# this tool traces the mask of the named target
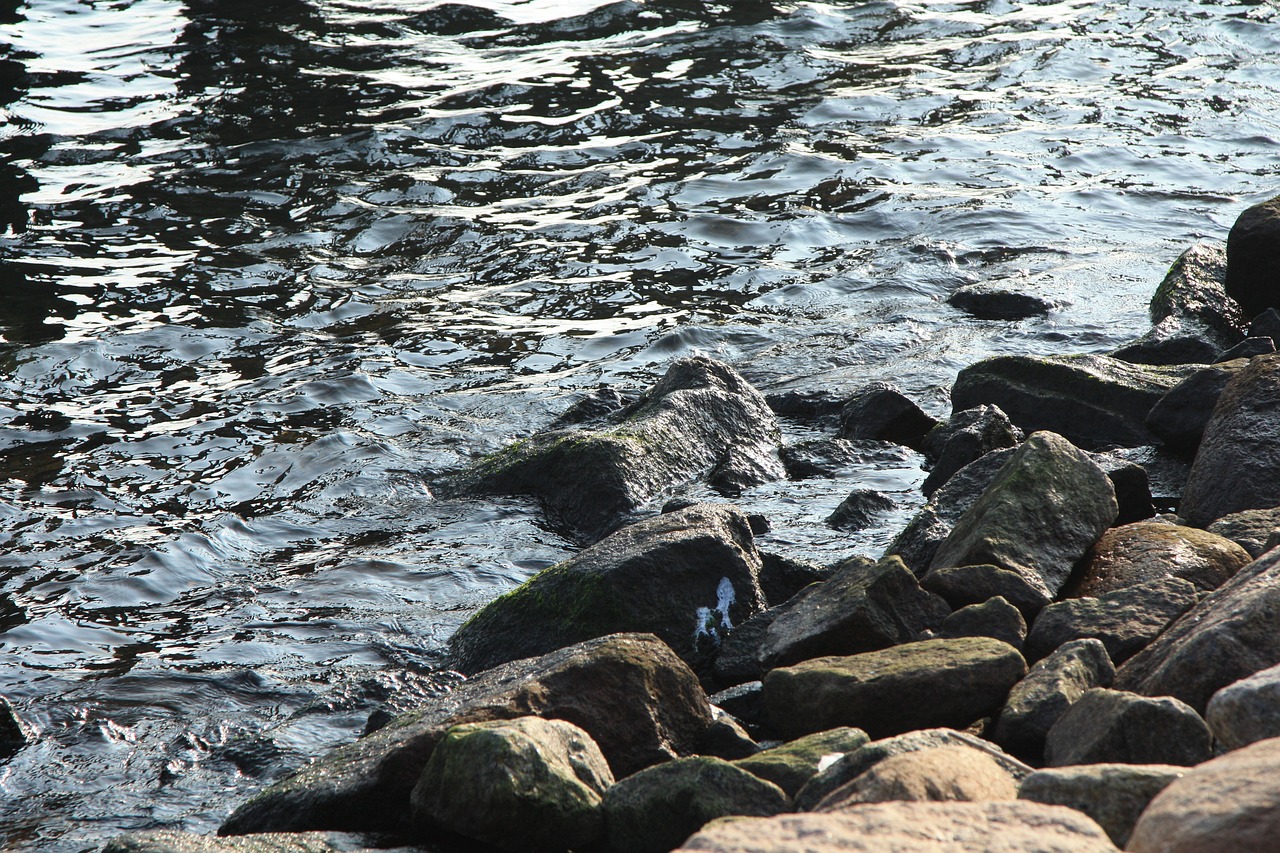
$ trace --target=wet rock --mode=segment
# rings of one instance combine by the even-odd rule
[[[842,811],[857,805],[890,801],[994,801],[1016,799],[1018,786],[1013,776],[988,755],[968,747],[952,746],[903,753],[885,758],[856,778],[825,797],[814,810],[822,812]]]
[[[514,719],[465,724],[451,728],[435,748],[410,798],[415,822],[428,834],[437,824],[457,834],[515,853],[575,849],[592,844],[603,834],[602,794],[615,781],[603,754],[585,731],[565,721],[525,717]]]
[[[337,749],[290,777],[269,787],[239,807],[219,830],[223,835],[326,829],[385,832],[395,830],[409,813],[409,797],[435,747],[447,730],[459,724],[532,715],[569,721],[587,731],[605,755],[615,775],[625,775],[652,764],[692,752],[712,720],[707,699],[690,668],[653,635],[630,634],[596,639],[537,658],[513,662],[486,672],[360,740]]]
[[[938,569],[929,572],[921,581],[922,588],[940,595],[954,608],[958,609],[985,602],[997,597],[1003,598],[1019,610],[1026,621],[1033,618],[1050,600],[1046,593],[1018,573],[989,564]]]
[[[931,496],[960,469],[994,450],[1016,447],[1025,437],[1021,430],[1012,424],[1005,413],[996,406],[984,405],[957,412],[947,421],[939,424],[926,435],[922,450],[933,465],[921,489],[926,496]]]
[[[1157,514],[1174,512],[1179,502],[1189,471],[1189,462],[1162,447],[1148,446],[1132,448],[1115,448],[1106,452],[1106,456],[1136,464],[1142,468],[1147,478],[1147,495]],[[1117,518],[1117,524],[1124,524],[1143,519],[1125,515],[1123,511]],[[1121,487],[1117,486],[1117,496],[1120,501]]]
[[[227,838],[218,838],[170,830],[150,830],[125,834],[110,841],[102,849],[102,853],[373,853],[358,837],[340,833],[266,833]],[[379,853],[413,853],[407,848],[379,850]]]
[[[588,392],[577,399],[550,425],[550,429],[558,429],[601,421],[621,411],[637,401],[639,394],[625,394],[615,389],[602,386]]]
[[[825,655],[847,655],[874,650],[914,640],[922,630],[937,627],[950,611],[942,599],[921,589],[914,575],[896,557],[889,557],[869,567],[860,561],[837,570],[826,582],[809,588],[784,605],[767,630],[759,658],[765,670]]]
[[[1045,804],[1064,806],[1082,812],[1099,824],[1118,847],[1123,847],[1128,841],[1135,823],[1153,798],[1176,779],[1186,774],[1188,768],[1170,765],[1092,764],[1039,770],[1022,780],[1018,798]]]
[[[716,682],[721,685],[730,685],[762,679],[764,670],[760,662],[760,652],[769,628],[780,612],[782,607],[774,607],[753,616],[736,628],[722,643],[714,662],[713,671]]]
[[[1229,381],[1247,365],[1247,361],[1237,360],[1210,365],[1198,369],[1168,391],[1151,409],[1146,418],[1147,427],[1171,450],[1190,456],[1194,455],[1202,440],[1203,434],[1218,400]]]
[[[1114,666],[1101,642],[1095,638],[1068,642],[1033,666],[1025,677],[1013,687],[990,733],[991,739],[1011,753],[1036,764],[1042,762],[1046,737],[1053,726],[1072,704],[1090,689],[1110,686],[1115,674]]]
[[[35,740],[35,734],[31,727],[21,718],[12,704],[6,697],[0,696],[0,759],[8,758],[25,746]]]
[[[1247,333],[1249,337],[1262,337],[1269,338],[1280,349],[1280,311],[1273,307],[1254,316],[1250,323]]]
[[[1018,573],[1048,597],[1053,597],[1066,581],[1072,568],[1116,518],[1118,507],[1111,482],[1090,457],[1056,434],[1041,432],[1031,435],[1012,455],[980,497],[961,518],[932,558],[931,569],[990,563]]]
[[[1084,814],[1068,808],[1014,800],[1005,802],[905,802],[870,804],[838,813],[784,815],[770,818],[717,821],[689,839],[679,851],[711,853],[789,853],[800,850],[822,853],[841,851],[872,853],[993,853],[997,851],[1052,851],[1056,853],[1115,853],[1116,849],[1100,827]]]
[[[785,474],[776,456],[781,437],[775,418],[760,395],[727,365],[701,356],[674,362],[663,377],[637,401],[597,428],[554,430],[537,434],[486,458],[441,487],[444,493],[479,494],[526,494],[540,497],[553,519],[589,541],[600,538],[634,510],[672,487],[700,478],[731,489],[779,478]]]
[[[696,750],[698,754],[720,758],[731,761],[748,757],[760,752],[761,748],[752,738],[743,725],[730,714],[713,705],[712,708],[713,722],[704,734]]]
[[[1205,714],[1205,719],[1221,746],[1228,750],[1237,749],[1252,743],[1280,736],[1280,714],[1276,713],[1280,705],[1280,666],[1272,666],[1218,690],[1209,701]]]
[[[1010,290],[984,283],[961,286],[947,299],[948,304],[978,319],[993,320],[1017,320],[1045,314],[1055,307],[1054,303],[1034,295]]]
[[[722,640],[737,625],[765,608],[758,580],[761,563],[746,516],[727,505],[699,504],[629,525],[560,564],[548,568],[518,588],[485,606],[455,632],[449,643],[455,669],[471,674],[511,660],[538,655],[598,636],[629,631],[653,632],[695,668],[708,667]]]
[[[1241,546],[1255,559],[1266,551],[1268,541],[1280,528],[1280,507],[1266,509],[1246,510],[1224,516],[1208,526],[1207,531],[1230,540]]]
[[[1271,308],[1280,308],[1280,287],[1276,286],[1280,263],[1280,196],[1249,207],[1238,216],[1229,233],[1226,248],[1225,292],[1240,306],[1246,316],[1253,317]]]
[[[1090,452],[1090,456],[1112,482],[1118,506],[1117,517],[1113,524],[1126,524],[1151,518],[1156,514],[1150,479],[1144,466],[1111,452]]]
[[[845,498],[827,518],[825,522],[833,528],[849,531],[862,530],[880,523],[885,515],[894,509],[895,505],[892,500],[882,493],[873,490],[857,489]]]
[[[863,442],[855,442],[840,438],[812,440],[784,446],[779,455],[790,479],[832,478],[863,459]]]
[[[1280,552],[1270,552],[1244,568],[1180,617],[1143,651],[1124,664],[1117,673],[1115,686],[1148,696],[1174,696],[1202,712],[1215,691],[1280,662],[1280,632],[1275,631],[1275,614],[1280,611]]]
[[[860,729],[848,727],[815,733],[760,752],[751,757],[735,761],[735,765],[778,786],[790,797],[794,797],[801,788],[822,769],[843,755],[860,748],[869,741],[868,735]]]
[[[1016,649],[995,639],[971,637],[945,640],[926,640],[853,656],[820,658],[769,672],[763,682],[763,697],[767,722],[789,739],[839,726],[857,726],[877,738],[915,729],[934,727],[962,728],[1002,705],[1011,687],[1026,674],[1026,664]]]
[[[937,634],[942,638],[965,637],[991,637],[1003,641],[1020,650],[1027,634],[1026,622],[1018,609],[1002,597],[996,596],[981,603],[968,605],[954,612],[944,620]]]
[[[766,403],[776,414],[801,420],[810,421],[838,420],[841,411],[848,400],[847,395],[829,390],[805,390],[788,389],[768,392],[765,396]]]
[[[1212,754],[1212,736],[1204,720],[1187,704],[1171,697],[1152,698],[1118,690],[1095,688],[1086,692],[1068,708],[1049,731],[1045,745],[1045,762],[1050,766],[1102,763],[1194,765],[1209,759]]]
[[[896,387],[879,381],[865,387],[853,395],[842,410],[840,437],[846,439],[871,439],[891,442],[911,448],[920,447],[926,434],[936,425],[937,421],[926,414]]]
[[[766,603],[771,607],[785,603],[809,585],[827,580],[834,570],[801,560],[765,551],[760,551],[761,567],[759,581]]]
[[[1269,336],[1257,336],[1255,337],[1247,337],[1241,342],[1219,354],[1213,363],[1220,363],[1233,361],[1239,359],[1248,359],[1260,355],[1276,352],[1275,340]]]
[[[620,781],[606,792],[604,802],[608,848],[613,853],[664,853],[679,845],[710,820],[731,815],[768,816],[785,811],[788,806],[787,797],[780,788],[720,759],[703,757],[692,757],[673,761],[644,770]]]
[[[1120,589],[1095,598],[1076,598],[1052,604],[1041,610],[1032,625],[1025,644],[1027,660],[1038,660],[1070,641],[1089,638],[1101,640],[1114,663],[1121,664],[1143,649],[1171,622],[1196,604],[1199,592],[1194,584],[1180,578],[1167,577]]]
[[[1280,831],[1280,787],[1275,783],[1280,774],[1280,740],[1269,739],[1230,753],[1197,766],[1172,782],[1154,798],[1137,822],[1126,849],[1135,853],[1200,853],[1204,851],[1230,851],[1234,853],[1268,853],[1275,850]]]
[[[1224,583],[1252,559],[1244,548],[1216,533],[1162,522],[1139,522],[1107,530],[1085,557],[1062,594],[1070,596],[1100,596],[1128,587],[1168,577],[1182,578],[1207,592]]]
[[[763,714],[762,695],[762,682],[757,680],[736,685],[713,694],[709,699],[713,706],[720,708],[748,726],[758,726]]]
[[[1043,356],[1001,356],[983,360],[960,371],[952,392],[953,408],[958,411],[989,403],[1000,407],[1017,426],[1028,433],[1044,430],[1056,432],[1084,450],[1108,445],[1139,446],[1157,443],[1145,424],[1146,415],[1161,397],[1196,368],[1140,365],[1100,355]]]

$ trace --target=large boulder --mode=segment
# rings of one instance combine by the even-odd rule
[[[968,747],[950,746],[902,753],[884,759],[850,782],[825,797],[814,810],[823,812],[842,811],[861,804],[894,801],[992,801],[1016,799],[1018,784],[1013,775],[986,753]]]
[[[937,633],[942,638],[973,636],[991,637],[1005,642],[1017,649],[1021,650],[1027,635],[1027,625],[1020,611],[1002,596],[995,596],[984,602],[968,605],[954,612],[944,620]]]
[[[921,589],[916,578],[897,557],[892,556],[870,566],[857,560],[837,571],[824,583],[811,586],[782,607],[767,629],[759,653],[759,659],[765,670],[821,656],[858,654],[914,640],[924,630],[937,627],[951,610],[940,597]]]
[[[1031,435],[1012,455],[980,497],[961,518],[934,555],[931,569],[990,563],[1018,573],[1048,597],[1053,597],[1067,580],[1075,564],[1117,517],[1118,507],[1112,482],[1088,455],[1057,434],[1042,432]]]
[[[1025,621],[1032,619],[1051,600],[1042,585],[1034,584],[1017,572],[988,564],[942,568],[931,571],[921,580],[921,587],[942,596],[950,606],[959,609],[981,604],[998,597],[1008,602],[1020,611]]]
[[[865,745],[870,738],[861,729],[842,727],[805,736],[733,762],[737,766],[763,779],[779,786],[789,797],[793,797],[824,765]]]
[[[1225,279],[1225,292],[1242,308],[1245,315],[1253,317],[1272,308],[1280,307],[1280,196],[1247,208],[1239,215],[1229,233],[1226,246],[1227,264]]]
[[[676,853],[793,853],[801,850],[813,853],[989,853],[1037,850],[1046,853],[1117,853],[1102,829],[1086,815],[1068,808],[1015,800],[1004,802],[905,802],[870,804],[837,813],[783,815],[771,818],[719,820],[690,838]]]
[[[709,663],[727,632],[765,607],[759,581],[761,563],[747,518],[737,509],[726,505],[697,504],[629,525],[564,562],[544,570],[523,585],[488,604],[457,630],[449,642],[455,668],[472,674],[511,660],[535,656],[595,637],[630,631],[655,633],[692,666],[700,668]]]
[[[1237,749],[1252,743],[1280,736],[1280,714],[1276,713],[1280,705],[1280,665],[1270,667],[1225,687],[1215,693],[1207,705],[1205,718],[1219,744],[1228,750]]]
[[[1203,853],[1207,851],[1230,851],[1234,853],[1273,853],[1280,837],[1280,786],[1275,782],[1280,776],[1280,739],[1269,739],[1229,753],[1195,767],[1163,789],[1152,801],[1137,822],[1126,849],[1134,853]]]
[[[989,638],[970,637],[945,640],[926,640],[852,656],[819,658],[769,672],[762,683],[766,721],[779,732],[789,738],[840,726],[860,727],[873,737],[883,737],[915,729],[940,726],[962,728],[1001,706],[1012,686],[1026,674],[1026,664],[1017,650],[1005,643]]]
[[[1212,735],[1203,719],[1185,703],[1171,697],[1152,698],[1105,688],[1095,688],[1086,692],[1070,706],[1049,731],[1045,745],[1045,761],[1050,767],[1097,763],[1196,765],[1212,756]]]
[[[459,724],[532,715],[568,721],[587,731],[600,747],[616,776],[623,776],[650,765],[692,752],[711,723],[710,705],[692,670],[653,635],[625,634],[591,640],[538,658],[507,663],[459,685],[456,689],[355,742],[339,748],[298,773],[271,786],[239,807],[219,830],[222,835],[325,829],[386,832],[400,827],[410,813],[410,795],[437,744],[449,729]]]
[[[1070,355],[1062,356],[999,356],[987,359],[961,370],[952,391],[953,410],[959,411],[988,403],[1000,407],[1018,427],[1029,433],[1044,430],[1056,432],[1081,448],[1092,449],[1108,445],[1141,446],[1158,442],[1145,425],[1146,415],[1161,397],[1197,367],[1141,365],[1099,355]]]
[[[1205,591],[1216,589],[1252,559],[1249,553],[1239,545],[1219,535],[1195,528],[1155,521],[1130,524],[1107,530],[1090,550],[1063,591],[1066,596],[1098,596],[1165,577],[1184,578]]]
[[[410,798],[415,822],[429,833],[437,824],[455,833],[515,853],[576,849],[590,845],[603,835],[602,795],[615,780],[602,753],[586,732],[568,722],[523,716],[516,719],[464,724],[451,728],[435,748]]]
[[[443,492],[459,494],[527,494],[540,498],[554,520],[587,540],[598,539],[640,506],[676,486],[701,478],[729,492],[785,475],[777,454],[781,434],[774,415],[758,392],[726,364],[699,356],[674,362],[663,377],[637,401],[618,412],[599,427],[558,429],[540,433],[487,457],[440,487]]]
[[[1203,527],[1228,514],[1245,510],[1280,506],[1280,353],[1256,357],[1229,382],[1219,398],[1192,466],[1179,509],[1180,515],[1192,526]]]
[[[1166,393],[1151,409],[1146,418],[1147,427],[1172,451],[1189,456],[1194,455],[1202,440],[1204,432],[1219,398],[1231,379],[1248,365],[1247,359],[1237,359],[1205,366],[1192,373]]]
[[[1072,808],[1089,816],[1101,826],[1116,845],[1122,847],[1126,844],[1139,817],[1154,797],[1175,780],[1186,774],[1187,767],[1171,765],[1140,765],[1106,763],[1041,769],[1022,780],[1018,795],[1020,799]]]
[[[926,435],[938,422],[927,415],[895,386],[882,382],[875,382],[857,391],[844,406],[841,415],[841,438],[856,440],[876,440],[887,441],[918,449]]]

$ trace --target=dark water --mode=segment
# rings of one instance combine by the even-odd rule
[[[700,351],[732,362],[760,387],[892,378],[938,415],[957,369],[994,352],[1105,351],[1144,329],[1144,304],[1169,261],[1197,238],[1221,239],[1239,210],[1280,190],[1280,18],[1274,4],[1241,2],[691,2],[312,0],[36,0],[0,3],[0,255],[0,531],[0,689],[40,731],[40,740],[0,766],[0,848],[88,850],[120,830],[161,825],[211,832],[234,805],[279,774],[357,733],[374,705],[404,706],[449,681],[435,670],[440,646],[467,612],[573,549],[521,501],[442,502],[431,495],[431,477],[548,422],[580,393],[600,383],[646,385],[674,358]],[[920,500],[918,458],[883,450],[834,479],[762,486],[742,499],[774,520],[767,547],[821,561],[880,550]],[[1046,318],[999,324],[962,317],[943,301],[959,285],[992,280],[1057,301]],[[820,521],[854,487],[885,490],[900,508],[872,531],[838,534]],[[791,441],[814,434],[788,422]]]

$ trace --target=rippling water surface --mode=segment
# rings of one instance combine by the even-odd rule
[[[957,369],[996,352],[1106,351],[1145,328],[1145,303],[1169,261],[1197,238],[1221,239],[1241,208],[1276,193],[1280,127],[1280,18],[1274,4],[1251,2],[816,2],[301,0],[12,0],[0,3],[0,415],[0,685],[41,738],[0,766],[0,847],[87,850],[121,830],[162,825],[211,832],[235,804],[282,772],[357,734],[373,706],[403,707],[447,684],[436,653],[467,612],[574,549],[521,500],[437,501],[431,478],[550,421],[579,394],[601,383],[643,387],[674,358],[701,351],[733,363],[761,388],[841,386],[890,377],[939,416]],[[919,458],[886,450],[834,478],[760,487],[741,500],[774,520],[767,547],[818,561],[880,550],[918,503]],[[970,282],[997,282],[1056,301],[1049,316],[1016,322],[979,322],[945,305],[949,293]],[[879,529],[838,534],[820,521],[855,487],[884,490],[900,507]],[[813,428],[786,422],[789,440],[813,437]]]

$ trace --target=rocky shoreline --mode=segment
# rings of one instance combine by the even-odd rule
[[[1111,355],[989,358],[961,371],[952,390],[953,416],[938,423],[892,386],[872,385],[845,399],[823,392],[766,398],[727,365],[702,356],[681,360],[638,398],[607,390],[585,399],[551,427],[436,485],[443,495],[533,494],[553,524],[581,540],[584,549],[478,611],[449,641],[453,667],[469,677],[451,692],[381,726],[242,803],[213,838],[156,830],[109,841],[108,853],[399,849],[544,851],[1025,850],[1271,850],[1280,820],[1280,514],[1280,197],[1242,213],[1225,246],[1198,244],[1177,259],[1151,301],[1152,330]],[[822,567],[760,551],[754,538],[768,522],[734,507],[734,495],[768,480],[817,475],[858,442],[890,442],[919,450],[930,463],[926,504],[884,554]],[[821,441],[785,446],[774,410],[840,416],[838,432]],[[998,318],[1047,308],[1018,294],[986,290],[956,303]],[[690,480],[708,482],[725,503],[668,502],[657,516],[648,509]],[[837,527],[876,511],[878,495],[856,491],[828,522]]]

